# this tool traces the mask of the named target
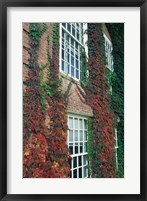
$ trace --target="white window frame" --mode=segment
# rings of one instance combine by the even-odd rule
[[[116,168],[118,171],[118,156],[117,151],[119,147],[118,146],[118,140],[117,133],[117,129],[115,127],[115,150],[116,164]]]
[[[78,47],[80,46],[84,49],[85,49],[87,56],[88,54],[88,49],[87,45],[86,41],[87,43],[87,38],[88,38],[86,33],[85,32],[86,28],[87,30],[87,23],[83,23],[83,44],[81,43],[81,39],[80,41],[75,37],[63,26],[62,27],[62,23],[59,24],[60,30],[59,29],[60,38],[60,42],[59,57],[60,59],[59,60],[60,72],[64,74],[65,75],[69,75],[67,76],[71,77],[77,81],[80,81],[81,65],[80,55],[78,55],[78,59],[77,59],[79,63],[79,78],[76,78],[76,69],[75,62],[76,64],[75,51],[75,47],[74,50],[74,76],[72,76],[71,69],[71,53],[70,56],[69,62],[70,68],[69,66],[70,70],[70,73],[66,72],[62,70],[62,30],[65,30],[63,31],[67,33],[65,34],[68,34],[70,38],[71,38],[78,43]],[[75,23],[70,23],[71,25],[73,24],[77,24]],[[66,26],[67,28],[67,25]]]
[[[112,52],[113,48],[112,43],[108,37],[107,37],[105,33],[103,33],[104,38],[105,42],[104,46],[105,44],[105,53],[107,60],[108,58],[108,63],[107,61],[108,65],[106,63],[106,67],[113,72],[114,71],[113,64],[113,57]],[[106,42],[108,44],[109,48],[107,48]]]
[[[71,155],[72,158],[71,163],[71,178],[79,178],[79,175],[79,170],[81,167],[82,171],[82,177],[80,177],[81,178],[87,178],[88,176],[88,159],[87,161],[88,154],[87,149],[85,152],[84,149],[85,144],[87,148],[88,134],[87,134],[86,139],[85,141],[84,139],[84,135],[85,133],[88,133],[88,124],[87,124],[87,128],[84,127],[84,119],[87,123],[88,120],[87,118],[80,115],[70,114],[68,114],[68,128],[69,126],[68,133],[68,147],[73,144],[73,153]],[[72,124],[73,129],[70,129],[69,124],[69,119],[72,118],[73,120],[73,126]],[[73,135],[73,141],[70,141],[69,138],[69,132],[72,131]],[[78,130],[78,140],[75,140],[74,132]],[[78,153],[75,153],[75,147],[76,142],[78,145]],[[77,119],[78,125],[77,124],[78,128],[79,129],[75,128],[75,119]],[[80,151],[80,143],[82,143],[82,148],[83,152],[81,154]],[[81,130],[79,124],[80,120],[82,120],[82,125],[83,123]],[[77,177],[74,177],[74,170],[77,170]],[[80,133],[82,133],[83,135],[83,140],[80,140]],[[74,158],[76,158],[76,167],[74,167]],[[81,165],[79,165],[79,159],[81,156]],[[86,172],[86,176],[84,176],[84,169]],[[84,164],[84,156],[86,160]]]

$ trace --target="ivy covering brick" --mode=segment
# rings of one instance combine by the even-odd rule
[[[91,157],[90,165],[92,170],[91,177],[96,178],[108,178],[115,177],[115,155],[114,144],[115,144],[114,140],[115,116],[111,108],[111,102],[109,93],[109,89],[107,76],[105,62],[105,57],[104,42],[102,30],[102,24],[90,23],[89,22],[87,31],[88,35],[88,50],[89,56],[88,63],[87,67],[89,71],[89,79],[87,87],[85,88],[86,92],[86,98],[87,102],[93,110],[92,129],[93,136],[91,137],[93,140],[92,145],[93,143],[93,157]]]
[[[38,66],[37,59],[37,51],[39,47],[40,38],[44,31],[41,31],[41,25],[37,23],[30,23],[30,48],[29,52],[30,56],[29,65],[29,78],[24,87],[24,92],[23,107],[24,111],[23,144],[23,176],[27,178],[65,178],[69,177],[70,169],[69,165],[68,160],[70,160],[69,151],[67,145],[67,112],[65,100],[60,88],[61,83],[59,77],[59,25],[55,23],[53,27],[53,55],[51,59],[47,50],[49,60],[47,64],[43,67],[48,67],[48,79],[45,84],[40,75],[40,70],[42,69]],[[46,124],[46,119],[47,115],[49,118],[49,125]],[[42,101],[46,100],[46,104]]]
[[[112,108],[114,111],[118,119],[116,127],[117,127],[118,143],[118,165],[117,176],[120,177],[124,177],[124,24],[122,23],[108,23],[107,26],[111,35],[113,46],[113,52],[114,68],[114,72],[111,76],[112,94],[112,98],[111,102],[112,104]]]

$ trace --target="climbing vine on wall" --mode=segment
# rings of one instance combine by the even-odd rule
[[[23,130],[23,152],[24,156],[23,161],[23,176],[26,177],[46,177],[47,173],[49,172],[44,170],[44,166],[47,162],[46,155],[48,152],[48,147],[46,139],[46,135],[47,131],[45,125],[45,110],[42,108],[40,100],[40,96],[42,95],[42,91],[39,87],[39,67],[37,61],[37,52],[41,35],[40,29],[40,25],[35,23],[31,23],[29,28],[30,34],[29,33],[30,38],[29,45],[30,43],[30,47],[29,51],[30,57],[28,67],[29,65],[29,70],[27,84],[24,88],[23,109],[23,123],[24,121]]]
[[[93,137],[93,157],[91,157],[92,177],[96,178],[97,177],[103,178],[115,177],[115,158],[114,141],[114,137],[115,117],[110,107],[110,99],[108,81],[106,72],[105,61],[104,43],[103,39],[102,30],[102,24],[89,23],[87,32],[88,34],[88,46],[89,58],[87,67],[89,71],[89,79],[87,87],[85,88],[86,92],[86,98],[87,102],[93,110],[92,128],[93,134],[92,139]]]
[[[52,59],[47,49],[48,60],[47,64],[39,68],[37,61],[38,57],[37,52],[42,34],[46,31],[46,28],[42,28],[41,24],[35,23],[31,23],[29,32],[30,40],[30,47],[29,51],[30,56],[29,63],[29,71],[28,75],[29,77],[24,88],[24,95],[23,104],[24,114],[23,141],[24,139],[23,148],[24,152],[23,169],[23,176],[26,177],[54,178],[55,177],[60,178],[69,177],[70,168],[69,165],[68,160],[70,160],[69,151],[67,145],[67,113],[65,101],[63,94],[61,92],[61,81],[59,78],[59,37],[59,28],[57,22],[53,26],[53,38],[52,55]],[[45,82],[43,79],[43,71],[44,67],[48,69],[48,78]],[[47,39],[49,46],[49,36]],[[45,122],[48,121],[49,125]]]
[[[116,128],[117,126],[118,144],[118,165],[117,176],[120,177],[124,177],[124,24],[122,23],[108,23],[107,26],[111,35],[113,46],[113,53],[114,67],[114,71],[112,75],[111,76],[112,94],[112,98],[111,102],[112,104],[112,108],[114,111],[118,119],[119,116],[119,120],[117,123]]]

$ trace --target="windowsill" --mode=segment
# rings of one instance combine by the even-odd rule
[[[72,81],[78,84],[79,85],[81,85],[80,80],[77,79],[73,77],[68,74],[65,73],[61,71],[59,72],[60,74],[60,76],[70,81]]]

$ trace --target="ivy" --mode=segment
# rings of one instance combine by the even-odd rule
[[[105,62],[105,54],[103,37],[102,30],[102,24],[89,23],[87,32],[88,34],[88,40],[89,58],[87,67],[89,71],[89,78],[87,87],[85,87],[86,93],[86,100],[87,102],[93,110],[93,116],[91,129],[93,132],[92,136],[93,142],[92,140],[92,145],[89,145],[89,149],[93,146],[93,152],[89,150],[90,152],[90,156],[91,176],[95,178],[100,178],[105,177],[103,178],[115,177],[115,158],[114,141],[114,137],[115,117],[111,109],[108,81],[107,76]]]
[[[53,55],[51,59],[49,52],[49,37],[47,37],[48,44],[47,53],[48,57],[48,61],[44,66],[39,67],[37,62],[38,58],[37,54],[40,43],[40,39],[42,35],[46,30],[45,26],[44,24],[30,23],[30,49],[29,51],[30,55],[29,66],[31,67],[29,71],[29,78],[27,82],[27,86],[24,91],[24,126],[23,133],[24,137],[23,176],[31,178],[62,178],[69,177],[70,169],[69,163],[70,157],[68,147],[66,143],[67,135],[67,110],[63,94],[61,92],[61,81],[59,77],[59,47],[59,30],[58,24],[54,24],[53,33],[53,42],[52,51]],[[47,69],[47,80],[44,80],[44,69]]]
[[[118,167],[117,176],[120,177],[124,177],[124,24],[122,23],[108,23],[107,26],[111,35],[113,46],[113,52],[114,68],[114,72],[111,76],[112,92],[112,96],[111,100],[112,108],[113,109],[115,113],[117,118],[119,118],[119,122],[118,120],[116,127],[117,125],[118,143]]]

